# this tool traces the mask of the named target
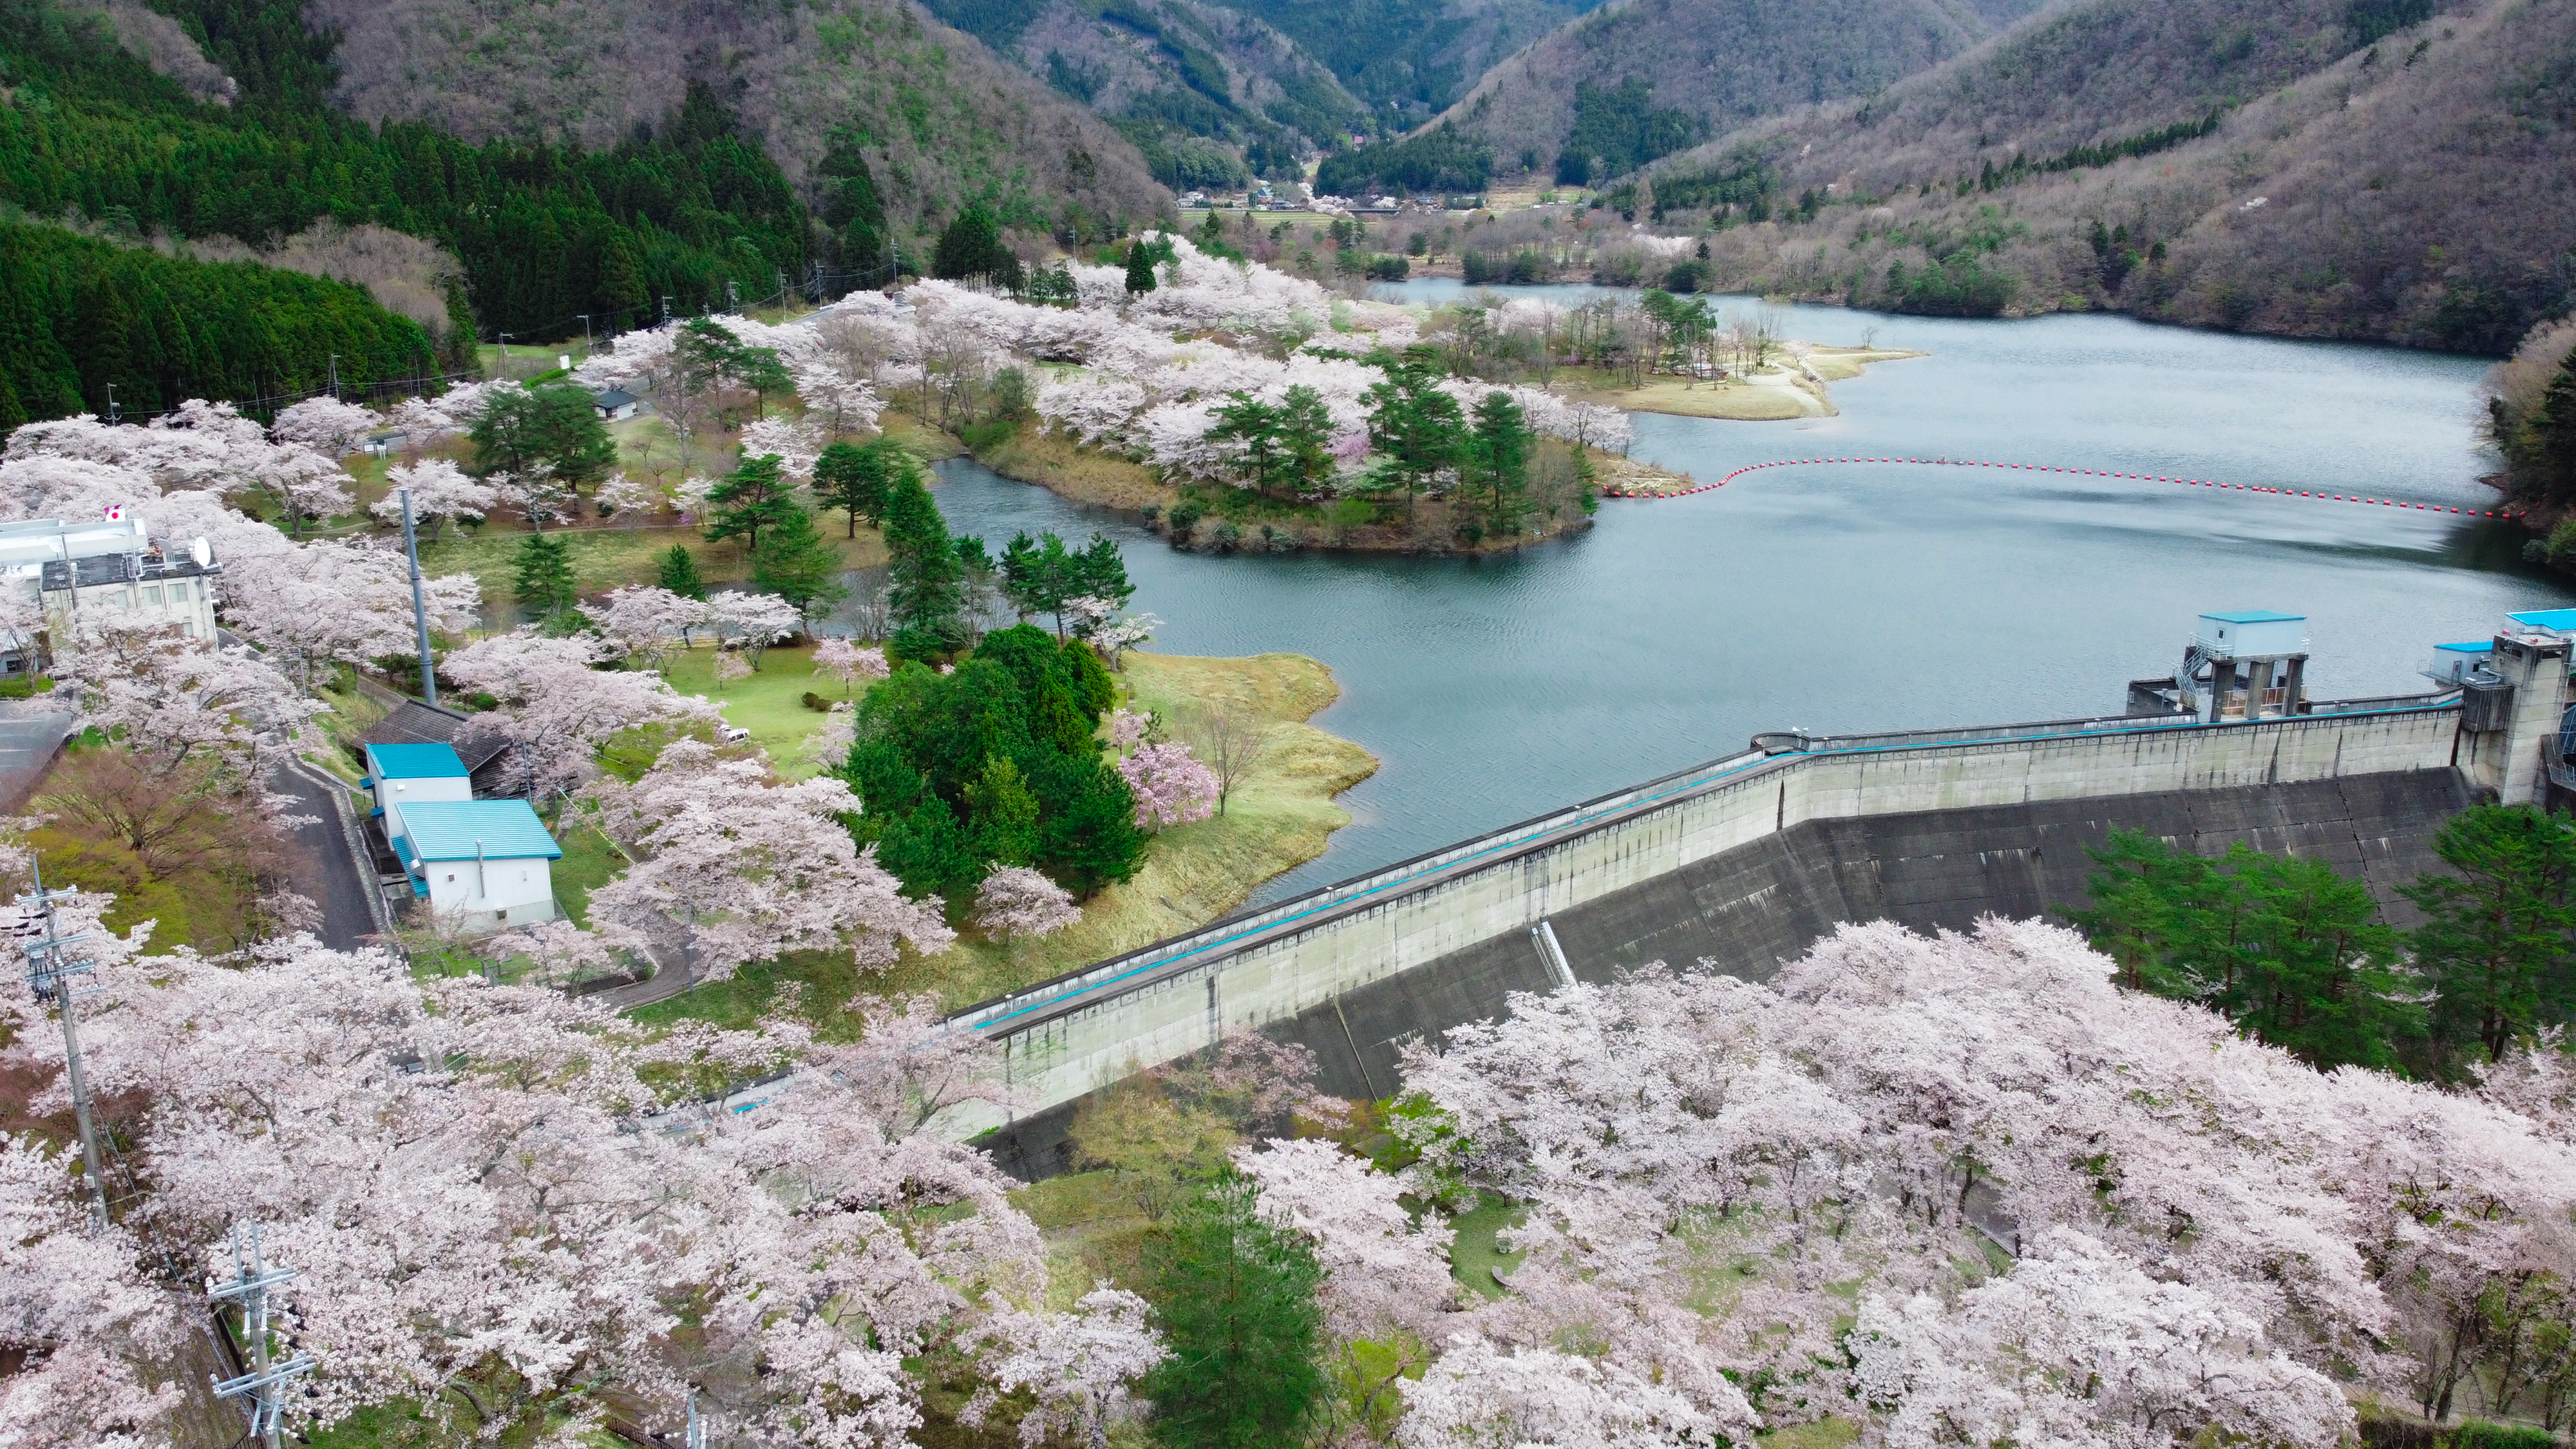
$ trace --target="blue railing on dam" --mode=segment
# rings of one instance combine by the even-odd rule
[[[2458,710],[2456,690],[2426,694],[2315,703],[2305,715],[2210,724],[2169,716],[2107,716],[1942,730],[1836,735],[1771,733],[1755,736],[1752,749],[1609,794],[1329,886],[1258,911],[1225,920],[975,1006],[950,1016],[951,1025],[1002,1037],[1090,1007],[1251,946],[1290,935],[1532,851],[1541,850],[1684,798],[1822,756],[2040,742],[2088,737],[2276,727],[2311,720]]]

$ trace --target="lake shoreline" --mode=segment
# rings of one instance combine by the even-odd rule
[[[1119,511],[1171,545],[1170,510],[1192,492],[1162,479],[1145,465],[1083,447],[1029,423],[979,448],[908,416],[890,432],[928,462],[962,455],[1005,478],[1039,487],[1075,503]],[[1339,526],[1306,507],[1266,516],[1254,512],[1236,522],[1236,538],[1202,537],[1172,546],[1203,553],[1294,553],[1479,557],[1500,555],[1590,530],[1594,518],[1577,507],[1511,537],[1463,542],[1446,524],[1449,514],[1445,500],[1424,499],[1413,519],[1400,523]],[[1596,498],[1682,491],[1690,480],[1634,458],[1587,448]],[[1219,512],[1210,508],[1201,517],[1217,520]]]

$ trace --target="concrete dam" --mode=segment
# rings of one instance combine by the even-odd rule
[[[1759,735],[1747,750],[1200,929],[963,1011],[949,1021],[998,1045],[1012,1106],[962,1105],[942,1118],[946,1132],[980,1140],[1006,1170],[1031,1181],[1069,1168],[1066,1133],[1080,1099],[1130,1074],[1201,1051],[1229,1030],[1251,1029],[1313,1050],[1324,1090],[1358,1099],[1395,1092],[1404,1045],[1465,1022],[1507,1015],[1509,994],[1597,980],[1655,960],[1761,979],[1840,922],[1886,918],[1916,929],[1965,926],[1984,913],[2036,916],[2082,900],[2094,848],[2115,828],[2136,828],[2210,855],[2237,841],[2327,861],[2394,905],[2394,886],[2438,865],[2429,843],[2443,821],[2480,798],[2535,801],[2576,784],[2558,749],[2576,610],[2560,630],[2515,623],[2490,644],[2444,646],[2442,689],[2424,695],[2316,703],[2300,694],[2305,631],[2274,624],[2268,637],[2299,646],[2261,656],[2263,630],[2240,626],[2232,649],[2207,617],[2174,680],[2138,680],[2125,715],[1979,728],[1859,736]]]

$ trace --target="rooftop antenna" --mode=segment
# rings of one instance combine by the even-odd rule
[[[94,965],[69,953],[68,948],[91,938],[88,932],[65,938],[58,933],[54,900],[77,893],[72,890],[48,891],[42,886],[40,862],[34,865],[34,891],[16,897],[21,910],[17,928],[28,963],[28,984],[37,1003],[57,1006],[64,1036],[66,1065],[90,1196],[92,1231],[105,1232],[109,1222],[100,1152],[76,1028],[75,1000],[90,991],[72,989],[67,978],[94,973]]]
[[[251,1434],[272,1449],[281,1449],[283,1385],[312,1371],[318,1362],[309,1354],[298,1353],[281,1363],[270,1363],[270,1292],[295,1278],[295,1270],[265,1266],[262,1249],[262,1230],[256,1221],[236,1222],[231,1238],[236,1270],[234,1279],[213,1285],[210,1296],[217,1301],[231,1300],[240,1303],[245,1336],[254,1355],[251,1372],[214,1384],[215,1393],[222,1398],[250,1397],[251,1404]]]

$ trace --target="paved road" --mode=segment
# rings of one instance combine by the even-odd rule
[[[295,833],[296,848],[292,871],[297,889],[320,904],[324,916],[320,937],[336,949],[355,949],[384,929],[369,905],[369,893],[375,890],[373,870],[356,852],[341,811],[346,788],[320,771],[299,764],[280,768],[272,775],[271,788],[298,799],[297,814],[320,817],[316,823],[300,827]]]
[[[0,700],[0,809],[14,811],[23,805],[74,724],[75,713],[43,698],[28,700]]]

